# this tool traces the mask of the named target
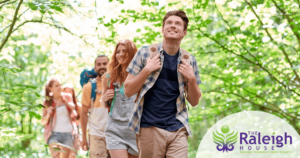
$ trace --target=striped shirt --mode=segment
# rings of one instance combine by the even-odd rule
[[[164,57],[163,52],[162,43],[159,43],[158,47],[158,51],[160,56],[161,62],[161,68],[151,73],[148,77],[144,83],[140,92],[139,98],[135,104],[134,111],[129,121],[128,127],[137,134],[139,134],[140,130],[141,116],[142,116],[144,101],[144,96],[149,89],[153,86],[161,72],[163,65]],[[188,114],[185,102],[184,91],[184,80],[183,76],[179,73],[177,68],[178,81],[180,94],[176,100],[177,112],[176,117],[178,120],[182,122],[191,137],[191,131],[189,127],[188,118]],[[150,57],[150,53],[148,47],[143,46],[138,52],[137,52],[129,65],[126,70],[126,71],[135,76],[139,74],[139,73],[146,65],[147,58]],[[196,79],[198,86],[201,82],[198,70],[197,62],[194,56],[190,55],[190,59]],[[180,48],[179,52],[179,56],[177,60],[177,67],[178,67],[182,58],[182,51]]]

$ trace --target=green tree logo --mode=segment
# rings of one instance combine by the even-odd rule
[[[230,130],[228,126],[227,125],[223,125],[225,126],[222,126],[221,130],[223,134],[219,133],[217,130],[214,132],[213,133],[213,137],[214,143],[216,143],[217,144],[216,149],[219,151],[223,151],[229,152],[227,151],[232,151],[234,148],[233,143],[234,145],[237,141],[238,136],[238,132],[233,131],[229,134],[228,134]],[[216,131],[216,135],[215,133]]]

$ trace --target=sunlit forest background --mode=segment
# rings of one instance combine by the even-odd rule
[[[198,106],[194,108],[189,107],[189,120],[193,135],[189,139],[189,158],[195,158],[201,139],[209,128],[219,120],[231,114],[246,110],[264,111],[275,115],[285,120],[300,134],[300,77],[300,0],[132,0],[0,0],[0,119],[0,157],[51,157],[43,137],[43,128],[40,123],[42,109],[41,104],[44,98],[44,87],[48,79],[54,76],[59,77],[63,83],[73,83],[80,102],[81,98],[81,87],[79,83],[79,75],[84,68],[92,67],[95,57],[100,54],[111,56],[115,45],[120,39],[129,39],[134,41],[138,48],[152,43],[161,42],[163,38],[161,34],[162,20],[166,12],[170,10],[181,9],[186,12],[190,20],[187,36],[183,39],[181,47],[187,50],[196,57],[202,82],[200,86],[203,94]],[[81,151],[77,157],[85,157],[86,153]]]

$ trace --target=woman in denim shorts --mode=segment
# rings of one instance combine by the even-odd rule
[[[68,93],[72,96],[72,100],[75,105],[75,110],[77,114],[78,115],[74,118],[72,118],[72,123],[76,125],[77,134],[75,136],[73,142],[73,146],[75,150],[74,151],[70,151],[69,156],[68,158],[75,158],[77,154],[78,150],[79,151],[82,138],[81,137],[79,134],[80,122],[80,116],[81,108],[82,106],[80,102],[79,103],[76,97],[74,88],[72,84],[68,83],[63,86],[63,92]]]
[[[69,155],[70,149],[72,149],[73,143],[74,126],[73,126],[71,117],[75,117],[73,111],[76,108],[72,100],[72,95],[65,93],[63,93],[60,81],[56,79],[51,79],[45,87],[46,99],[44,102],[43,115],[41,122],[42,125],[45,126],[44,134],[45,142],[49,145],[52,157],[60,157],[67,158]],[[57,152],[54,148],[60,148],[61,152]]]
[[[135,96],[127,98],[124,93],[124,82],[129,72],[125,72],[127,67],[137,51],[135,44],[129,40],[121,40],[116,47],[110,63],[108,67],[108,74],[104,75],[103,80],[103,93],[101,101],[100,100],[101,104],[110,107],[109,117],[106,126],[105,136],[107,144],[107,148],[110,152],[112,158],[138,158],[139,155],[138,150],[136,143],[136,138],[135,133],[128,128],[128,122],[131,115],[133,111],[134,105]]]

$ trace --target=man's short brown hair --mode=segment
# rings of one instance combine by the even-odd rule
[[[184,24],[184,30],[186,30],[189,22],[188,18],[185,13],[184,11],[180,10],[175,10],[167,12],[163,20],[163,27],[164,27],[166,19],[171,16],[177,16],[181,18],[183,20]]]

